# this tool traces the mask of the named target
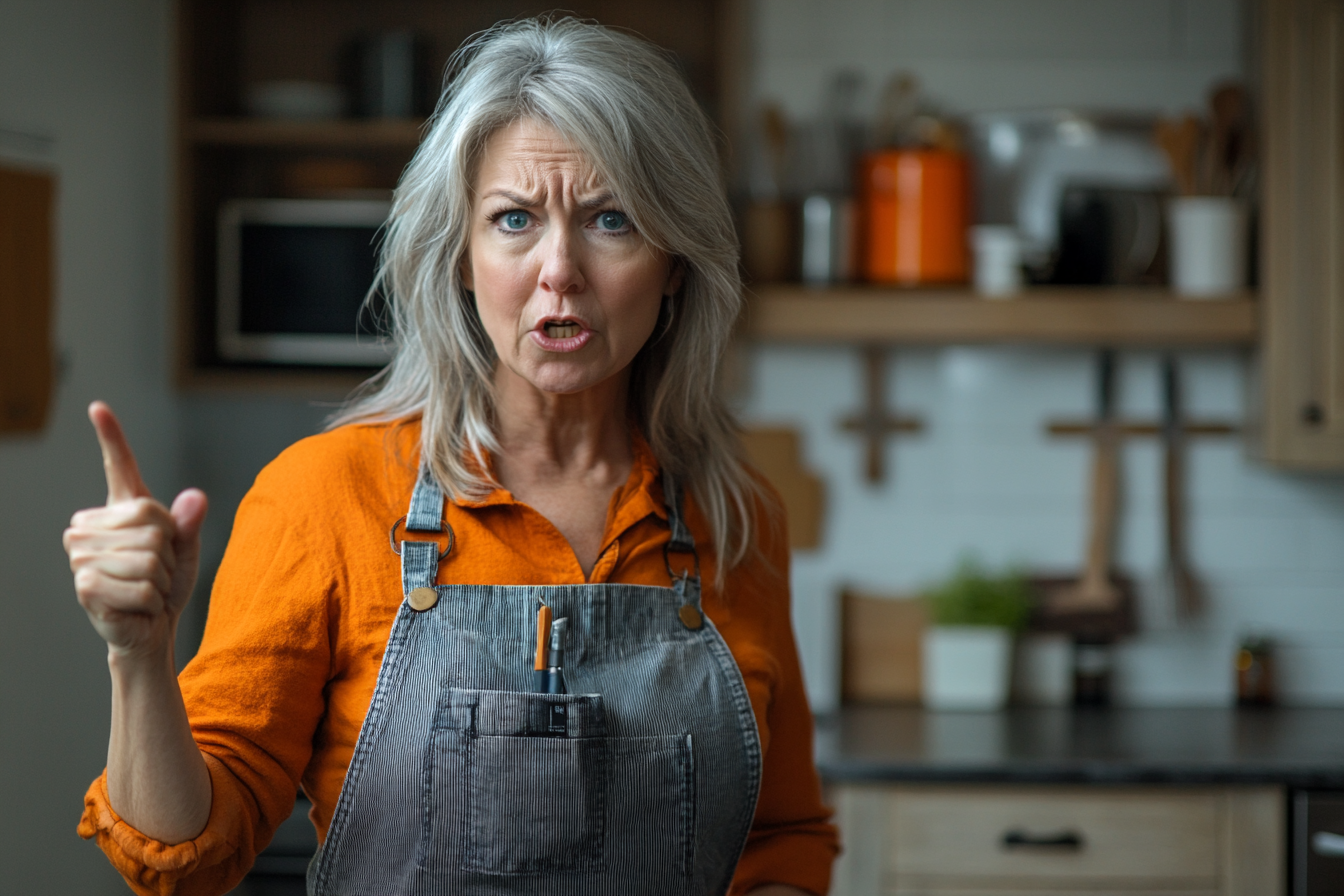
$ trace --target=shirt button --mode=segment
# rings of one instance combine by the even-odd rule
[[[419,587],[412,590],[407,596],[407,601],[415,611],[425,611],[435,606],[438,600],[438,593],[433,587]]]
[[[688,629],[693,630],[697,630],[703,625],[703,619],[699,610],[693,606],[688,604],[680,607],[678,613],[681,623]]]

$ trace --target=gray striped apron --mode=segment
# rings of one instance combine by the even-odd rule
[[[308,892],[319,896],[415,894],[530,894],[534,896],[695,896],[726,893],[753,819],[762,769],[758,730],[742,676],[722,636],[701,610],[698,562],[675,484],[665,479],[671,537],[666,553],[671,585],[435,586],[439,562],[454,548],[451,526],[443,552],[435,541],[391,539],[401,556],[403,600],[394,621],[375,690],[323,845],[309,867]],[[536,617],[541,601],[568,620],[564,666],[567,695],[532,693]],[[430,476],[421,474],[414,491],[404,530],[442,534],[444,497]],[[564,725],[556,726],[551,706],[563,703]],[[678,575],[676,554],[689,562]]]

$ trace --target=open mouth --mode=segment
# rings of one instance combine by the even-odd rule
[[[570,338],[578,335],[582,329],[581,325],[571,321],[566,320],[562,321],[547,321],[544,326],[544,331],[547,337],[554,339],[561,339]]]

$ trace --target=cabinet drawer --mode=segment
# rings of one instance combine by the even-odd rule
[[[1122,791],[1027,789],[997,791],[948,788],[908,789],[891,796],[885,876],[902,892],[930,887],[1015,889],[1080,887],[1124,889],[1134,887],[1182,890],[1216,890],[1219,883],[1219,799],[1216,794],[1162,790]]]

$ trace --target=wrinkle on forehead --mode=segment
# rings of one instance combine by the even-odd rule
[[[488,139],[477,173],[477,196],[487,196],[496,191],[519,193],[541,200],[555,194],[578,199],[611,191],[587,155],[549,126],[529,119],[523,119],[496,132]]]

